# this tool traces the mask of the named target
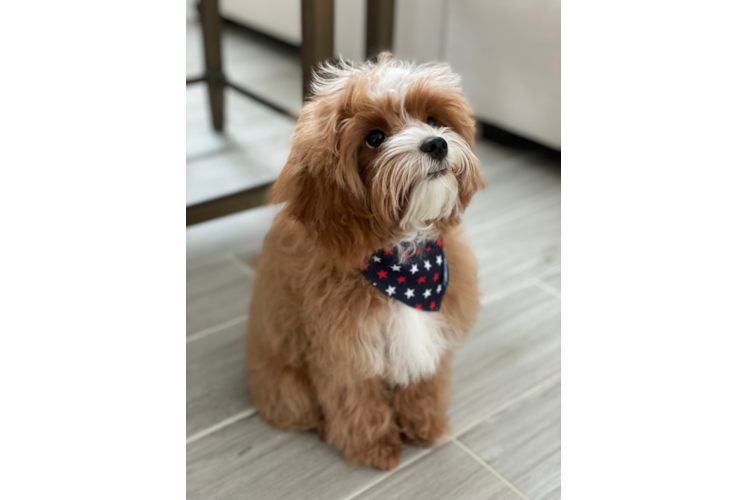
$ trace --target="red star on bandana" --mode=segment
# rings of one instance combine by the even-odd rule
[[[434,308],[435,310],[436,305],[435,301],[432,301],[429,307],[433,310]]]
[[[387,274],[387,271],[381,270],[383,271],[379,271],[378,274],[379,278],[382,279],[386,278]]]
[[[441,248],[443,244],[441,239],[438,239],[437,241],[437,245]]]
[[[369,265],[366,263],[365,263],[361,265],[361,270],[363,270],[361,271],[368,270]]]
[[[433,277],[433,281],[436,282],[439,278],[439,273],[435,273]]]
[[[420,248],[419,248],[417,249],[416,250],[416,256],[420,255]]]
[[[406,281],[406,278],[403,276],[401,276],[397,278],[398,285]]]
[[[415,307],[416,310],[422,310],[422,305],[420,304],[416,304]]]
[[[422,276],[418,278],[417,283],[419,284],[423,284],[425,282],[426,278],[423,276]]]
[[[385,255],[392,255],[393,251],[393,250],[394,249],[390,248],[386,250],[385,251]]]

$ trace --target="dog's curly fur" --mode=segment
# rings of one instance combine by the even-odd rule
[[[248,330],[247,359],[249,386],[257,411],[274,426],[286,430],[314,430],[326,441],[339,447],[347,459],[382,469],[393,469],[399,461],[403,441],[431,447],[449,435],[447,410],[450,393],[450,367],[453,350],[469,332],[479,312],[476,260],[460,236],[459,217],[483,181],[474,153],[474,123],[469,105],[461,92],[458,78],[444,65],[417,66],[392,60],[390,54],[382,54],[374,61],[362,64],[341,63],[323,67],[317,74],[313,97],[303,108],[293,138],[291,154],[274,187],[274,201],[287,203],[275,219],[259,257]],[[377,250],[397,243],[442,237],[451,277],[439,312],[417,312],[383,294],[362,275],[358,267]],[[435,134],[447,140],[446,174],[434,175],[434,162],[418,149],[420,139]],[[395,352],[394,344],[402,343],[410,328],[420,328],[437,349],[427,356],[419,346]],[[388,137],[379,149],[365,147],[365,138],[372,129],[382,129]],[[417,325],[405,327],[404,315],[416,314]],[[436,128],[425,124],[427,117],[435,119]]]

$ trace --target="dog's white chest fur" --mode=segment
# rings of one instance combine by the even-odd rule
[[[366,346],[372,372],[377,376],[381,376],[392,383],[403,386],[431,377],[436,372],[443,354],[448,347],[445,332],[447,325],[441,312],[426,312],[417,310],[399,301],[391,300],[380,319],[367,336],[371,342]]]

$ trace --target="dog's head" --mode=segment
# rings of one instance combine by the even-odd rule
[[[294,134],[290,156],[275,185],[275,202],[287,201],[289,214],[304,225],[320,245],[342,256],[360,259],[377,249],[406,240],[430,238],[456,223],[475,192],[484,182],[474,152],[474,122],[470,108],[461,91],[459,78],[445,65],[438,64],[417,66],[394,60],[385,52],[374,61],[361,64],[341,63],[321,67],[315,78],[312,99],[304,106]]]

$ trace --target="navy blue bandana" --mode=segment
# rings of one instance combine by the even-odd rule
[[[405,254],[405,260],[401,264],[398,252],[398,248],[382,249],[373,254],[369,260],[361,266],[362,273],[372,284],[392,298],[396,299],[418,310],[429,311],[439,311],[442,299],[449,281],[448,266],[442,248],[442,239],[420,241],[413,255]]]

